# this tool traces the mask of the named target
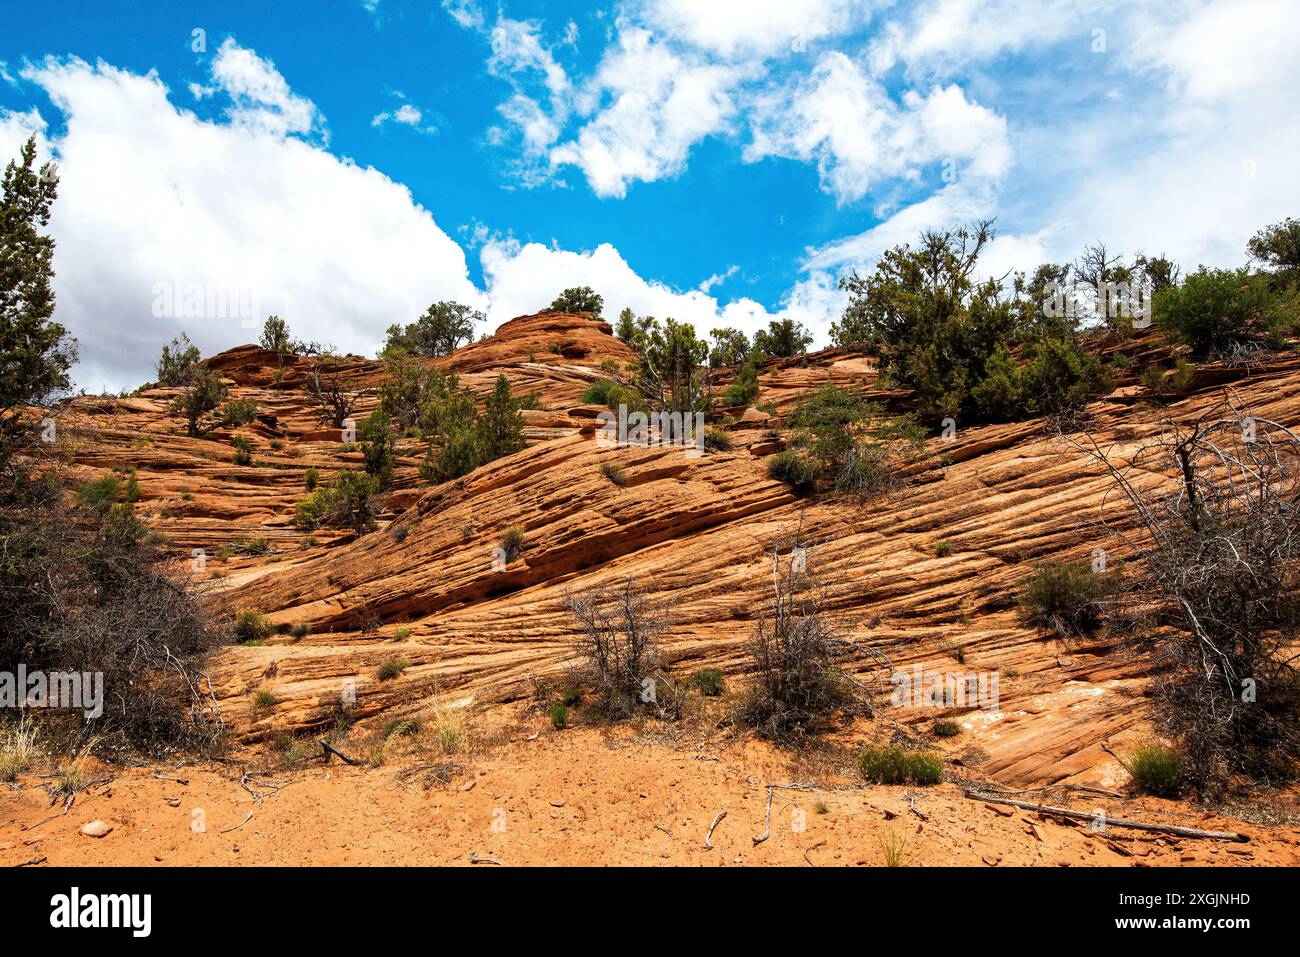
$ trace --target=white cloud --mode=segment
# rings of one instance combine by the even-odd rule
[[[618,45],[607,50],[594,77],[578,92],[577,110],[588,119],[573,139],[558,145],[549,153],[552,167],[575,165],[582,170],[596,195],[622,198],[631,182],[651,182],[680,173],[693,146],[705,137],[725,130],[736,108],[730,91],[742,74],[737,68],[702,62],[675,53],[643,29],[626,25],[620,30]]]
[[[442,5],[449,15],[461,27],[467,29],[480,29],[484,24],[484,16],[480,7],[474,0],[442,0]]]
[[[375,127],[381,127],[390,122],[406,126],[418,132],[428,135],[436,134],[438,130],[434,123],[426,121],[424,112],[414,104],[406,100],[405,96],[400,91],[395,94],[403,102],[394,110],[381,112],[372,117],[371,125]]]
[[[640,11],[646,23],[679,40],[723,56],[787,53],[812,41],[841,34],[866,24],[873,4],[867,0],[733,0],[647,0]]]
[[[191,89],[199,99],[221,91],[231,99],[228,114],[233,124],[276,135],[309,133],[322,124],[319,112],[311,100],[294,94],[272,62],[241,46],[230,36],[221,45],[211,67],[212,86],[196,86]]]
[[[0,108],[0,171],[10,161],[17,158],[20,148],[31,136],[36,136],[38,152],[43,156],[49,156],[49,151],[45,138],[46,122],[35,107],[23,113],[11,112]]]
[[[430,301],[446,298],[483,306],[483,297],[469,280],[463,251],[412,198],[408,189],[371,168],[361,168],[287,132],[313,124],[249,122],[235,114],[230,123],[207,122],[177,107],[156,75],[139,76],[102,63],[49,59],[24,71],[24,77],[42,87],[66,119],[66,132],[52,138],[62,181],[50,228],[56,240],[57,317],[80,339],[82,360],[74,375],[86,388],[133,386],[150,378],[160,345],[184,329],[207,355],[257,338],[264,315],[277,312],[300,337],[331,342],[343,349],[373,354],[390,323],[417,317]],[[292,92],[228,80],[244,102],[298,103]],[[215,307],[191,316],[182,297],[193,289],[208,295]],[[180,315],[153,315],[160,292],[165,310],[178,305]],[[241,72],[245,79],[266,73],[259,68]],[[181,303],[168,302],[170,291],[181,293]]]
[[[797,84],[780,87],[761,96],[753,105],[753,140],[745,149],[744,158],[751,162],[773,156],[816,162],[825,188],[844,201],[858,200],[884,179],[917,179],[923,165],[951,163],[950,178],[965,175],[995,180],[1005,174],[1013,159],[1005,119],[969,100],[956,85],[934,89],[926,96],[907,91],[900,106],[860,65],[840,52],[824,53],[811,75]]]

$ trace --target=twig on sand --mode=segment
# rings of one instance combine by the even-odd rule
[[[62,811],[47,817],[25,828],[24,830],[31,830],[68,813],[73,805],[76,796],[73,792],[66,797]]]
[[[501,862],[495,858],[485,857],[478,857],[474,852],[470,852],[470,864],[490,864],[499,866],[503,866]]]
[[[35,866],[47,862],[47,856],[39,856],[17,864],[12,866],[18,867]]]
[[[771,832],[770,820],[773,797],[773,788],[768,785],[767,792],[767,798],[765,816],[765,829],[763,834],[752,838],[754,847],[764,842],[769,839]]]
[[[238,829],[245,825],[253,817],[253,812],[251,809],[245,819],[238,824],[228,828],[222,829],[219,833],[228,833]]]
[[[816,867],[817,865],[813,862],[809,856],[810,852],[824,846],[827,842],[825,839],[805,849],[803,853],[805,858],[810,866]]]
[[[916,803],[916,796],[906,791],[902,796],[908,801],[910,810],[915,814],[923,821],[929,821],[929,815],[919,809]]]
[[[706,836],[705,849],[709,850],[713,850],[712,837],[713,833],[720,821],[724,819],[727,815],[727,811],[723,810],[715,817]]]
[[[674,835],[665,827],[655,822],[654,827],[661,831],[670,837]]]
[[[1093,822],[1101,825],[1171,834],[1180,837],[1229,841],[1242,843],[1249,842],[1249,837],[1245,834],[1229,832],[1217,832],[1172,825],[1143,823],[1129,820],[1005,798],[970,791],[965,793],[966,798],[1015,807],[1064,818]]]
[[[168,776],[156,771],[154,771],[153,775],[156,779],[178,783],[182,785],[188,785],[189,781],[188,779]]]
[[[333,755],[338,757],[349,765],[355,766],[363,764],[361,760],[350,757],[332,745],[324,739],[318,739],[326,754],[326,761],[328,764],[329,755]]]

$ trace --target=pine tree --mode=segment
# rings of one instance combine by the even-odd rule
[[[41,230],[48,226],[51,207],[57,195],[57,170],[51,162],[34,171],[36,149],[34,136],[23,145],[19,159],[6,165],[0,196],[0,466],[33,436],[37,424],[25,413],[28,406],[45,404],[70,385],[68,372],[76,357],[76,346],[62,325],[53,321],[54,297],[52,289],[54,240]]]

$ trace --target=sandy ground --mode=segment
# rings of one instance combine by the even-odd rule
[[[250,755],[246,761],[146,768],[89,767],[90,779],[109,778],[80,792],[68,813],[41,822],[64,807],[63,797],[53,803],[38,769],[0,790],[0,865],[469,865],[475,856],[510,865],[760,865],[845,866],[886,864],[888,848],[909,865],[1300,865],[1300,836],[1294,826],[1263,827],[1152,798],[1114,799],[1090,794],[1054,795],[1051,803],[1133,819],[1246,833],[1249,844],[1183,839],[1111,828],[1105,835],[1054,818],[965,798],[956,783],[916,789],[866,785],[841,769],[791,765],[790,756],[754,739],[724,742],[656,740],[633,729],[572,728],[556,732],[539,719],[514,725],[489,747],[448,758],[415,741],[377,767],[307,761],[299,770],[267,770],[240,784],[246,769],[271,767],[274,754]],[[770,784],[815,782],[815,790],[773,789],[770,836],[763,842]],[[100,839],[78,833],[84,823],[103,820],[113,831]],[[441,761],[459,765],[446,782],[428,779]]]

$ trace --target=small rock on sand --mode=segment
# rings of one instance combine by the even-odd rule
[[[82,825],[79,832],[84,835],[96,838],[102,838],[112,831],[113,827],[100,820],[95,820]]]

